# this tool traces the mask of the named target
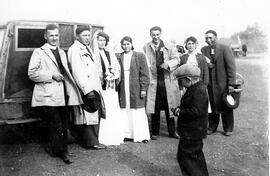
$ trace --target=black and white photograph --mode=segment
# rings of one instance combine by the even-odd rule
[[[269,52],[268,54],[270,27],[269,22],[270,0],[192,0],[188,1],[172,0],[57,0],[0,0],[0,176],[269,176]]]

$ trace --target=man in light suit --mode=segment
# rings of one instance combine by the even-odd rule
[[[178,82],[175,77],[172,73],[178,67],[180,63],[177,51],[175,47],[161,40],[161,28],[157,26],[150,28],[150,34],[152,41],[146,44],[143,48],[149,65],[150,71],[150,84],[148,89],[147,98],[147,102],[146,109],[147,113],[151,114],[152,138],[154,141],[158,138],[160,126],[160,111],[164,110],[165,112],[169,136],[175,138],[180,138],[176,131],[175,126],[174,116],[170,109],[178,106],[180,102],[180,94],[179,89]]]
[[[72,46],[68,49],[68,60],[72,76],[73,76],[76,83],[81,92],[82,95],[89,99],[93,96],[93,92],[97,92],[101,97],[100,91],[102,90],[101,83],[99,75],[99,71],[98,62],[95,57],[90,47],[91,35],[91,30],[90,26],[84,25],[79,25],[76,30],[76,39]],[[100,108],[92,112],[89,112],[82,108],[82,106],[78,106],[74,108],[74,116],[73,121],[75,125],[73,131],[76,136],[77,140],[81,146],[87,149],[104,149],[107,148],[103,145],[99,144],[98,136],[99,130],[99,118],[102,117]]]
[[[81,104],[82,100],[79,95],[79,91],[70,73],[68,68],[66,55],[64,51],[58,47],[59,37],[59,33],[58,26],[54,24],[48,24],[46,27],[44,36],[47,41],[47,43],[40,48],[35,49],[30,60],[28,71],[29,78],[35,82],[32,99],[32,107],[36,107],[44,117],[43,117],[48,126],[48,130],[50,142],[50,148],[52,155],[59,157],[67,164],[71,164],[73,162],[68,158],[67,139],[67,134],[68,112],[67,105],[73,106]]]
[[[207,133],[209,135],[213,133],[217,130],[219,122],[220,116],[221,115],[223,125],[224,135],[229,137],[233,131],[234,122],[233,109],[228,108],[223,101],[222,97],[224,93],[231,93],[234,91],[234,87],[236,83],[236,71],[235,60],[232,52],[229,46],[217,43],[217,34],[214,30],[210,30],[205,33],[205,40],[208,45],[201,49],[202,53],[210,59],[209,68],[209,81],[208,90],[210,102],[212,113],[209,113],[208,117],[209,121],[209,125]]]

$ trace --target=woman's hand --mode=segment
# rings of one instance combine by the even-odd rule
[[[146,91],[141,91],[140,97],[142,98],[146,97]]]

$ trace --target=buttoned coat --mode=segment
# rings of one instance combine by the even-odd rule
[[[147,91],[149,84],[149,72],[146,59],[144,54],[140,52],[137,52],[133,51],[133,52],[130,63],[130,74],[129,78],[130,96],[130,108],[144,108],[145,106],[145,98],[141,98],[140,95],[141,95],[141,91]],[[123,65],[124,61],[124,53],[119,53],[121,54],[117,54],[117,58],[120,64],[121,68],[121,80],[118,87],[119,87],[118,91],[119,95],[119,100],[121,109],[122,108],[126,108],[125,86],[125,82]]]
[[[208,114],[207,109],[208,111],[208,102],[207,89],[205,84],[201,81],[200,81],[187,88],[187,90],[183,96],[181,100],[180,111],[179,115],[177,128],[178,132],[181,137],[182,138],[191,140],[192,139],[196,140],[205,138],[206,137],[207,125],[208,119],[207,121]]]
[[[101,84],[99,76],[98,63],[91,49],[88,47],[90,53],[87,51],[86,46],[79,42],[80,41],[75,40],[75,41],[68,51],[68,60],[70,71],[78,87],[84,96],[85,95],[94,90],[98,91],[96,92],[101,92]],[[93,113],[89,113],[85,111],[76,114],[75,124],[94,124],[91,121],[94,119],[95,122],[98,117],[98,111],[97,111]],[[90,54],[92,55],[92,59],[91,60]]]
[[[65,71],[64,77],[64,81],[59,82],[52,79],[53,73],[61,73],[55,57],[50,49],[49,44],[46,43],[40,48],[35,49],[31,57],[28,68],[28,74],[29,78],[35,82],[32,99],[32,107],[39,106],[65,106],[64,83],[66,87],[66,91],[68,98],[67,105],[78,105],[82,103],[82,99],[81,99],[79,91],[74,81],[73,77],[72,77],[68,68],[67,59],[65,52],[62,49],[58,48],[62,64],[63,64]]]
[[[199,69],[200,67],[201,72],[200,77],[202,81],[205,85],[208,85],[209,83],[209,72],[207,64],[207,63],[205,58],[206,57],[199,53],[195,53],[197,54],[195,55],[198,65]],[[190,55],[186,53],[181,56],[180,57],[180,65],[186,64],[189,56]]]
[[[221,44],[216,44],[215,50],[214,53],[214,58],[212,59],[210,55],[211,50],[210,46],[206,46],[201,49],[202,53],[207,57],[210,58],[211,62],[214,66],[213,68],[209,68],[209,74],[211,79],[209,82],[208,88],[210,101],[211,109],[216,113],[220,113],[224,111],[224,109],[227,109],[222,99],[222,94],[226,91],[228,90],[228,86],[231,85],[231,86],[235,85],[236,81],[236,69],[235,60],[233,54],[231,50],[228,46]]]
[[[169,71],[164,71],[164,80],[166,89],[168,106],[169,109],[170,117],[174,116],[170,109],[178,106],[180,102],[180,94],[178,82],[173,73],[174,70],[179,66],[180,62],[176,48],[165,42],[164,41],[164,46],[162,49],[163,54],[164,58],[164,63],[168,64],[169,68]],[[157,74],[156,59],[156,55],[153,43],[151,42],[150,42],[145,45],[143,49],[147,59],[149,68],[150,78],[150,83],[147,94],[147,99],[146,112],[151,114],[155,113],[156,94],[157,88]]]

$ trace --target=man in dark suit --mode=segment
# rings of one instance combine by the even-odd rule
[[[222,96],[224,92],[231,93],[234,91],[234,87],[236,80],[236,69],[235,62],[232,51],[231,51],[230,47],[222,44],[217,43],[217,33],[212,30],[208,30],[205,34],[205,41],[209,45],[202,48],[202,53],[210,59],[209,68],[209,81],[208,90],[210,102],[211,107],[212,111],[208,116],[209,120],[209,125],[207,133],[209,135],[213,133],[217,130],[219,122],[219,118],[220,114],[222,119],[224,134],[226,136],[230,136],[232,133],[234,124],[234,120],[233,109],[228,108],[223,101]]]

